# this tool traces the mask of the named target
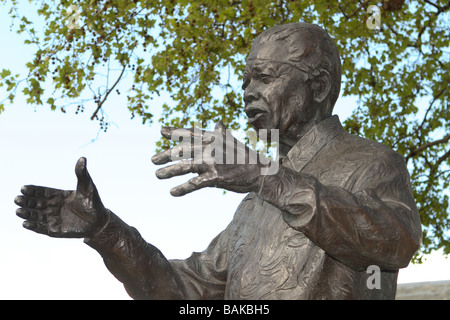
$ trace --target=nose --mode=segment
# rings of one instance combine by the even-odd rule
[[[250,103],[259,99],[260,95],[260,94],[255,85],[254,84],[253,80],[247,87],[244,91],[244,95],[243,98],[245,104],[246,104]]]

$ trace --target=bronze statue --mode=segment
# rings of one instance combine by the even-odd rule
[[[76,164],[77,186],[76,191],[66,191],[34,186],[24,186],[15,201],[20,207],[16,214],[25,220],[24,228],[53,237],[79,237],[101,254],[107,267],[123,284],[131,297],[137,299],[394,299],[398,270],[407,266],[421,243],[421,226],[404,159],[391,149],[376,142],[351,135],[344,131],[337,116],[332,116],[332,109],[339,95],[341,78],[339,53],[330,36],[317,25],[302,23],[294,23],[273,27],[257,36],[248,57],[243,83],[245,111],[254,129],[276,129],[279,134],[280,162],[274,174],[261,174],[268,162],[259,155],[254,162],[255,151],[243,146],[245,162],[241,163],[225,163],[208,159],[196,161],[195,154],[207,147],[207,143],[193,143],[207,135],[211,140],[231,138],[221,122],[214,131],[185,130],[183,144],[153,156],[154,164],[166,164],[172,161],[175,151],[183,150],[182,161],[156,171],[158,178],[163,179],[194,172],[199,175],[170,191],[173,196],[181,196],[204,187],[217,187],[236,192],[247,193],[227,228],[213,239],[205,251],[193,254],[187,260],[167,260],[157,248],[146,242],[135,228],[129,226],[102,204],[96,188],[88,173],[85,158],[81,158]],[[369,286],[369,268],[380,270],[378,286]],[[162,135],[171,140],[179,128],[162,128]],[[243,144],[233,139],[235,146]]]

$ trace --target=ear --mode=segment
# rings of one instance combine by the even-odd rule
[[[326,70],[324,69],[320,69],[320,75],[316,77],[312,85],[314,98],[314,101],[318,103],[322,103],[328,96],[330,92],[331,88],[331,78],[330,73]]]

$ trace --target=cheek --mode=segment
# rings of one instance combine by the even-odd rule
[[[297,91],[281,101],[281,106],[278,107],[282,110],[280,120],[280,129],[284,131],[288,130],[290,126],[301,124],[306,124],[314,117],[315,113],[314,106],[311,102],[310,96],[307,88],[298,88],[297,86]]]
[[[276,81],[264,90],[262,96],[269,108],[270,116],[268,126],[274,128],[278,128],[284,130],[296,122],[305,122],[309,120],[313,110],[309,110],[311,105],[308,101],[309,94],[307,86],[301,86],[298,80],[296,81],[284,79],[279,81]]]
[[[284,130],[291,126],[294,123],[298,122],[302,120],[301,113],[301,109],[303,109],[304,102],[304,98],[299,95],[292,95],[286,99],[283,99],[280,104],[280,109],[282,110],[281,115],[281,126]]]
[[[289,98],[286,102],[286,109],[290,109],[289,112],[291,113],[295,113],[299,121],[307,120],[306,121],[310,120],[315,113],[313,106],[312,100],[312,96],[309,87],[305,86],[297,86],[296,90],[291,94]]]
[[[266,100],[269,110],[269,116],[267,124],[267,129],[272,128],[279,128],[280,124],[283,125],[284,118],[283,101],[285,97],[283,93],[282,83],[274,83],[271,90],[267,90],[265,96]]]
[[[281,104],[282,106],[282,101],[288,98],[289,94],[287,90],[286,89],[286,83],[285,83],[281,81],[275,81],[265,90],[264,95],[267,104],[269,105],[270,111],[273,114],[279,113],[283,110],[280,110]]]

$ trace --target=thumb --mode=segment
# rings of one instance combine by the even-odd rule
[[[226,128],[223,122],[221,121],[223,120],[219,120],[216,124],[215,126],[215,130],[220,131],[218,132],[224,133],[226,132]]]
[[[93,183],[87,169],[87,159],[83,157],[77,161],[75,172],[78,180],[77,185],[77,187],[76,191],[80,193],[84,196],[88,196],[88,194],[93,191],[92,190]]]

